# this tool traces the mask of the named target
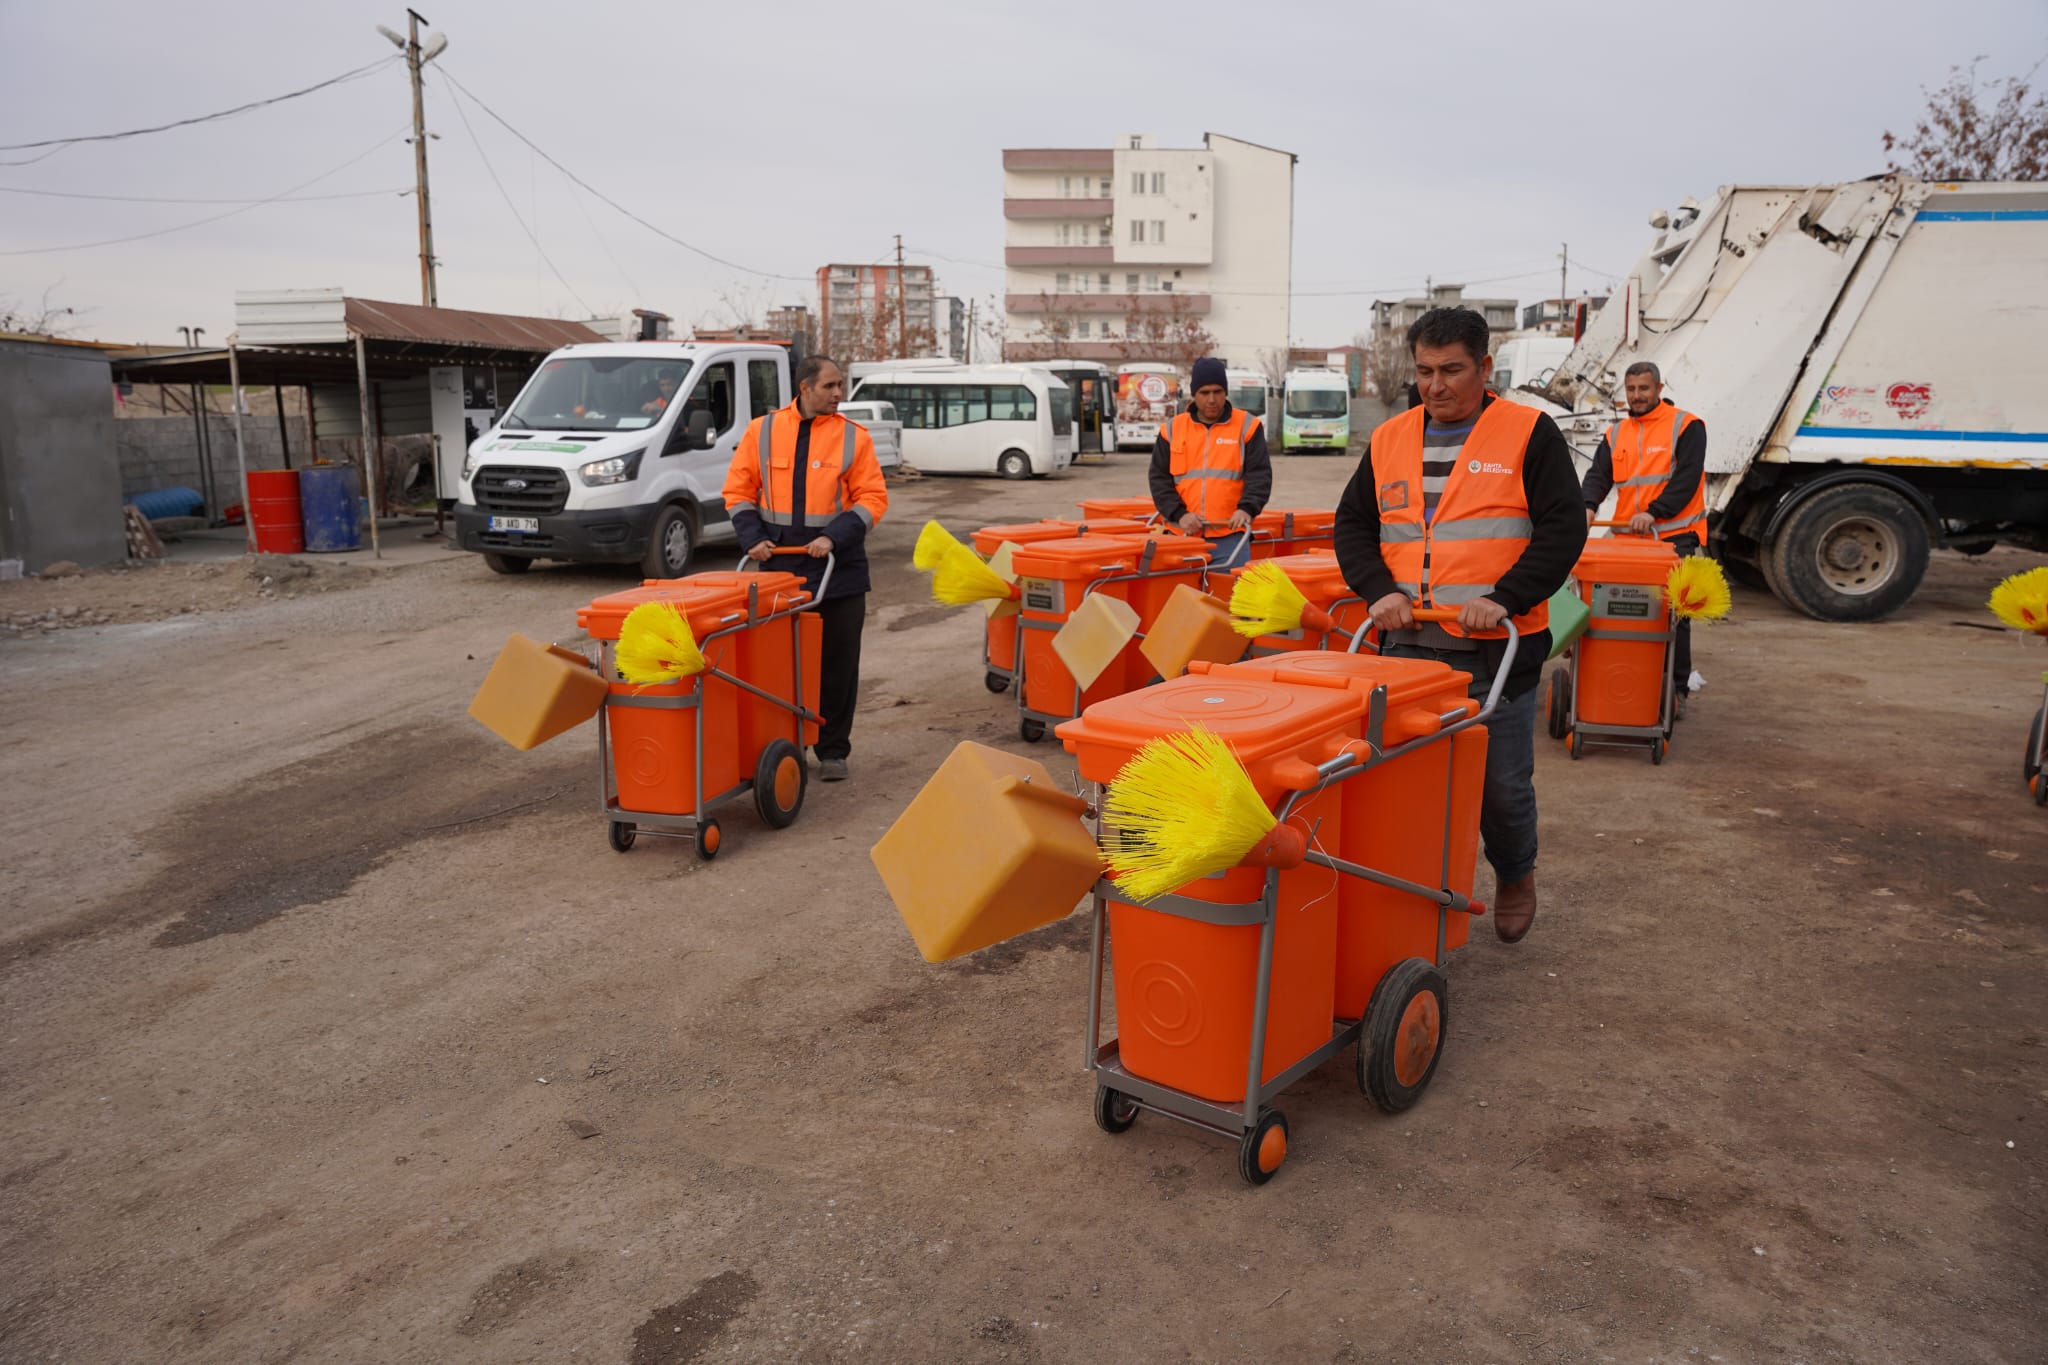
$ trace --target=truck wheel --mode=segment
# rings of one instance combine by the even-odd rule
[[[1864,621],[1882,618],[1901,608],[1920,585],[1929,561],[1930,541],[1927,528],[1916,509],[1900,494],[1875,484],[1846,484],[1828,489],[1795,506],[1769,546],[1772,587],[1789,605],[1816,619],[1831,621]]]
[[[509,556],[486,552],[483,557],[487,567],[495,573],[514,576],[526,573],[532,567],[533,561],[530,557],[520,556]]]
[[[671,579],[681,577],[685,572],[695,548],[696,532],[694,516],[690,510],[679,504],[670,504],[662,509],[655,519],[649,547],[640,566],[644,577],[652,579]]]
[[[997,462],[997,472],[1006,480],[1026,480],[1032,476],[1032,468],[1029,458],[1024,452],[1012,449],[1003,453]]]

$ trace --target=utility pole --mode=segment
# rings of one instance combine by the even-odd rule
[[[1568,243],[1561,243],[1560,264],[1560,273],[1559,318],[1562,326],[1569,299],[1567,282],[1568,274]]]
[[[908,355],[906,291],[907,287],[904,272],[904,258],[901,234],[895,234],[898,307],[898,327],[897,350],[904,356]]]
[[[445,35],[431,34],[424,46],[420,39],[421,25],[431,22],[408,8],[408,33],[404,38],[379,24],[378,31],[404,52],[412,88],[413,134],[420,247],[422,304],[437,307],[437,294],[432,237],[423,100],[423,67],[447,48]]]

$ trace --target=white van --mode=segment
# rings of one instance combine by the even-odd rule
[[[699,544],[736,541],[722,495],[727,468],[750,419],[787,404],[791,394],[789,351],[779,344],[694,342],[583,343],[550,354],[494,425],[472,444],[462,470],[455,519],[458,546],[478,553],[498,573],[523,573],[538,559],[637,563],[648,578],[681,576]]]
[[[1226,372],[1228,400],[1235,409],[1251,413],[1263,423],[1267,420],[1271,390],[1267,376],[1263,371],[1230,367]]]
[[[892,404],[885,401],[847,401],[840,404],[838,414],[869,431],[878,466],[886,472],[900,467],[902,423],[896,415]]]
[[[1544,388],[1555,370],[1570,355],[1574,344],[1569,338],[1539,335],[1496,339],[1491,346],[1493,363],[1492,386],[1496,392],[1504,394],[1514,387]]]
[[[1346,376],[1331,370],[1305,369],[1289,371],[1284,378],[1282,413],[1282,451],[1289,454],[1318,449],[1344,451],[1348,445],[1350,392]]]
[[[1008,479],[1025,479],[1064,470],[1074,461],[1075,441],[1072,389],[1045,369],[1027,365],[966,365],[881,371],[862,378],[850,397],[857,402],[881,401],[891,403],[901,424],[902,460],[923,473],[998,473]]]

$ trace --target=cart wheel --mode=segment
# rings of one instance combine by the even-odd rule
[[[989,692],[999,694],[1007,691],[1010,685],[1010,679],[991,670],[985,674],[985,686]]]
[[[2048,769],[2036,773],[2031,782],[2035,804],[2039,806],[2048,807]]]
[[[696,829],[694,840],[696,851],[701,859],[708,861],[716,857],[722,845],[722,837],[720,828],[716,820],[707,819],[699,823]]]
[[[1582,756],[1583,748],[1582,735],[1574,729],[1571,733],[1567,742],[1568,752],[1571,759],[1577,760]]]
[[[1094,1103],[1094,1118],[1097,1125],[1105,1133],[1120,1134],[1128,1130],[1136,1120],[1139,1110],[1136,1103],[1113,1088],[1098,1086]]]
[[[1547,699],[1547,725],[1549,735],[1554,739],[1565,739],[1570,729],[1571,685],[1572,679],[1570,667],[1561,665],[1551,674]]]
[[[1653,766],[1662,764],[1668,752],[1669,739],[1661,736],[1653,741],[1650,750],[1650,756]]]
[[[1447,984],[1441,970],[1426,960],[1412,957],[1393,966],[1376,986],[1366,1013],[1357,1066],[1360,1087],[1384,1113],[1398,1113],[1410,1107],[1426,1088],[1440,1059],[1448,1020]]]
[[[610,821],[608,828],[608,842],[616,852],[625,853],[634,846],[636,834],[636,827],[633,823],[621,821]]]
[[[1026,718],[1020,721],[1019,732],[1021,737],[1025,742],[1036,743],[1043,738],[1045,731],[1044,723],[1035,719]]]
[[[1250,1185],[1259,1186],[1268,1182],[1284,1162],[1287,1153],[1288,1125],[1284,1115],[1278,1111],[1268,1111],[1262,1115],[1257,1124],[1241,1141],[1238,1157],[1238,1167],[1241,1177]]]
[[[778,739],[767,745],[758,761],[754,777],[755,804],[763,821],[773,829],[786,828],[795,821],[802,807],[807,788],[807,769],[800,751],[788,740]]]
[[[2031,787],[2033,778],[2040,770],[2036,757],[2040,750],[2044,724],[2048,724],[2048,705],[2044,705],[2032,718],[2027,736],[2026,748],[2023,757],[2023,777]]]

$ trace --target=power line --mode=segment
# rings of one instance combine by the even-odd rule
[[[459,91],[515,137],[563,175],[621,214],[661,237],[705,259],[739,272],[771,279],[805,282],[811,277],[783,274],[755,269],[719,256],[680,238],[636,214],[576,175],[513,126],[447,71],[445,64],[440,71]]]
[[[209,205],[242,205],[253,206],[268,203],[329,201],[411,193],[411,186],[403,186],[384,189],[297,196],[261,198],[200,198],[110,195],[0,186],[0,194],[11,194],[68,199],[110,202]]]
[[[224,212],[169,227],[112,239],[58,246],[5,250],[0,252],[0,257],[59,253],[127,243],[172,234],[240,215],[261,206],[282,201],[299,191],[352,167],[410,129],[410,120],[402,128],[380,138],[364,151],[335,167],[266,199],[258,200]]]
[[[1411,280],[1396,284],[1335,290],[1228,290],[1208,289],[1187,291],[1217,297],[1313,298],[1370,296],[1386,297],[1415,287],[1415,281]],[[959,258],[922,248],[906,247],[915,254],[1006,274],[1009,268],[965,258]],[[1520,280],[1550,273],[1547,268],[1520,273],[1468,278],[1461,282],[1467,286]],[[1168,297],[1163,291],[1158,297]]]
[[[83,143],[115,141],[228,118],[241,113],[291,100],[364,76],[400,60],[402,56],[386,57],[310,86],[284,94],[250,102],[225,110],[148,127],[117,132],[0,145],[0,151],[23,151],[44,148],[59,148]]]
[[[451,99],[489,175],[511,214],[535,248],[537,253],[563,287],[584,309],[587,316],[595,316],[596,312],[570,284],[545,250],[536,234],[519,213],[512,199],[499,178],[475,132],[460,98],[455,97],[451,84]],[[448,78],[445,71],[440,71],[445,82]]]

